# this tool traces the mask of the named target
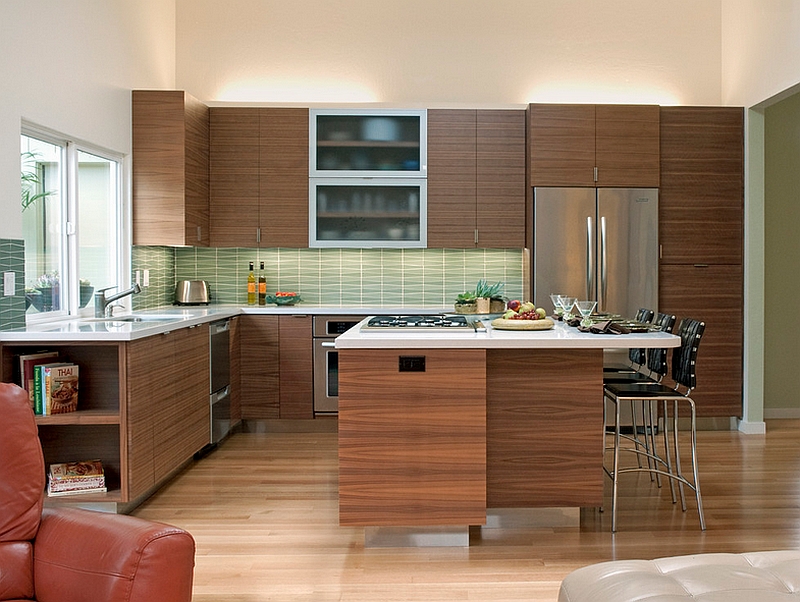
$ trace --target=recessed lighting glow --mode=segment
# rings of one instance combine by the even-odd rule
[[[376,102],[376,97],[373,91],[360,83],[337,80],[333,81],[268,80],[261,79],[257,80],[232,82],[222,87],[217,95],[216,100],[228,102],[275,102],[298,103],[355,103]]]
[[[580,103],[603,104],[641,104],[674,105],[680,104],[680,100],[674,91],[634,85],[623,85],[593,84],[585,82],[551,82],[534,86],[526,95],[529,103]]]

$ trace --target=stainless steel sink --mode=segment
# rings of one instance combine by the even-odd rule
[[[178,321],[182,319],[182,316],[166,315],[157,315],[151,314],[149,315],[130,315],[102,318],[88,318],[81,321],[87,322],[126,322],[130,323],[145,322],[157,322]]]

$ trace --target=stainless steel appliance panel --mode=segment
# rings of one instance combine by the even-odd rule
[[[639,307],[648,307],[657,310],[658,294],[658,189],[534,188],[534,252],[533,263],[534,301],[540,304],[546,303],[551,293],[568,294],[579,298],[598,301],[598,310],[633,316]]]
[[[335,338],[363,320],[366,316],[342,315],[314,315],[312,324],[313,344],[314,414],[331,415],[338,413],[338,352],[335,348]]]
[[[227,435],[231,428],[230,399],[230,324],[228,319],[213,322],[209,324],[210,354],[210,415],[209,438],[210,444],[216,444]]]
[[[595,284],[596,248],[596,188],[535,188],[534,193],[534,240],[533,266],[534,282],[533,301],[541,305],[548,302],[550,294],[556,293],[573,295],[585,299],[594,299],[596,294]]]
[[[640,307],[646,307],[656,310],[658,297],[658,191],[654,189],[598,189],[598,307],[603,311],[608,311],[626,316],[634,316]]]

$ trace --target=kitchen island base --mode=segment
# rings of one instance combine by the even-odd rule
[[[603,431],[602,386],[603,352],[598,349],[340,349],[339,400],[340,525],[386,527],[474,526],[487,524],[487,508],[573,508],[602,506],[603,485]]]

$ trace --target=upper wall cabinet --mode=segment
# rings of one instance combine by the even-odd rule
[[[428,139],[429,163],[428,186],[428,247],[461,248],[485,247],[502,248],[521,248],[525,246],[525,219],[526,187],[525,177],[526,143],[525,110],[428,110]]]
[[[529,109],[529,163],[530,183],[534,186],[659,187],[659,107],[654,105],[574,105],[530,104]]]
[[[209,244],[209,128],[208,107],[184,91],[134,90],[132,94],[132,143],[133,245],[184,245],[205,246]]]
[[[308,109],[212,107],[210,111],[210,158],[211,190],[210,195],[211,245],[217,247],[308,247]]]
[[[423,177],[427,175],[426,126],[426,111],[384,110],[312,110],[310,114],[310,146],[309,177],[339,176]]]

